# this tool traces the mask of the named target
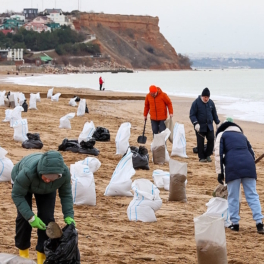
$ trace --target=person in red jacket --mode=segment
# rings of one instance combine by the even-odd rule
[[[174,116],[173,115],[173,108],[172,103],[170,99],[167,94],[163,92],[160,88],[153,85],[152,84],[149,88],[149,92],[146,96],[145,101],[144,114],[144,119],[147,120],[147,116],[149,112],[150,114],[151,123],[153,134],[157,134],[160,132],[164,131],[166,128],[164,121],[167,119],[167,109],[168,109],[170,117]]]
[[[100,92],[102,90],[102,86],[104,82],[101,76],[99,78],[99,84]]]

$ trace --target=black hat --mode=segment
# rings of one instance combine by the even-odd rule
[[[203,89],[205,90],[202,91],[202,96],[206,96],[210,97],[210,92],[208,88],[207,87]]]

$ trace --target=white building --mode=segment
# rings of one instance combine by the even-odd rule
[[[24,15],[14,14],[16,15],[11,15],[10,18],[13,19],[24,21],[25,21],[25,16]]]
[[[66,18],[65,20],[65,15],[55,10],[53,11],[51,11],[49,15],[46,16],[51,19],[53,22],[58,23],[62,26],[63,25],[67,25]]]

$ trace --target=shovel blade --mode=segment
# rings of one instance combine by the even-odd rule
[[[139,136],[137,140],[138,143],[145,144],[147,140],[147,137],[145,136]]]

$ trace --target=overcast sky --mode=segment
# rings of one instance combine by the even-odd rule
[[[81,11],[87,11],[102,12],[112,14],[145,15],[158,16],[160,31],[172,45],[178,53],[189,54],[187,53],[210,52],[222,52],[226,53],[235,52],[249,52],[253,53],[264,52],[264,0],[161,0],[63,0],[0,0],[0,12],[4,12],[7,10],[22,11],[23,8],[36,7],[41,11],[46,8],[60,8],[64,11],[69,11],[78,9],[78,5]]]

